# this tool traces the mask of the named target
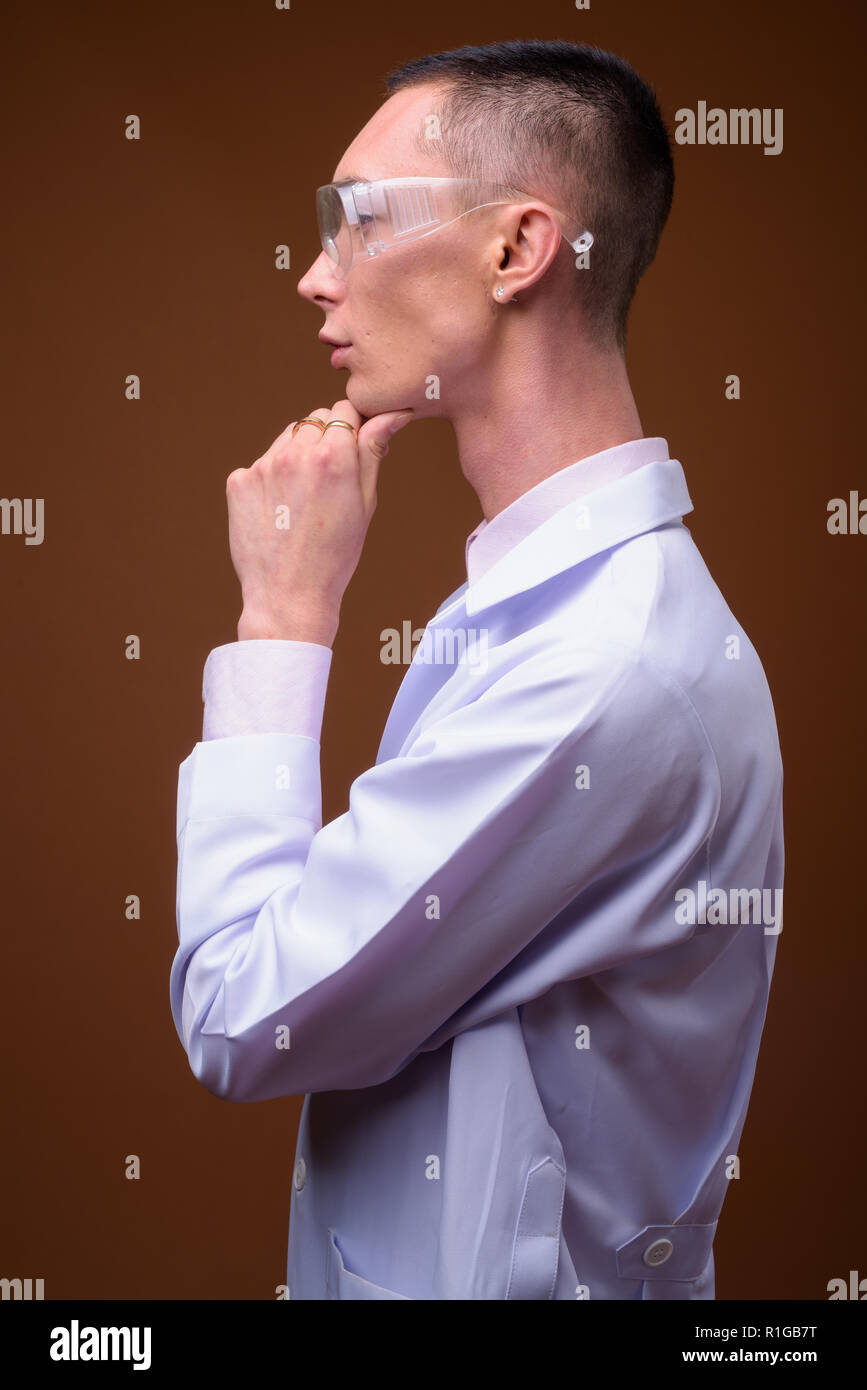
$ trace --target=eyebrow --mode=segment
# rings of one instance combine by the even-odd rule
[[[370,180],[359,174],[348,172],[333,180],[333,182],[342,182],[346,180],[349,180],[353,182],[369,182]]]

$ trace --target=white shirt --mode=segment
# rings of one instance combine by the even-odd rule
[[[305,1093],[295,1158],[287,1279],[292,1299],[714,1298],[713,1238],[746,1116],[781,922],[783,870],[782,766],[772,701],[759,658],[707,570],[682,517],[692,509],[681,465],[658,438],[609,449],[546,479],[469,538],[468,580],[433,616],[390,711],[375,765],[352,783],[349,811],[322,827],[318,740],[330,650],[307,643],[246,642],[215,649],[205,665],[205,736],[179,768],[178,948],[171,974],[171,1011],[195,1075],[215,1096],[244,1101]]]

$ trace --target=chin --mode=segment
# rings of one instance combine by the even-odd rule
[[[345,397],[362,416],[368,419],[387,411],[402,408],[393,401],[393,392],[386,393],[371,386],[357,376],[350,375],[345,388]]]
[[[345,397],[361,415],[367,414],[365,407],[367,394],[357,376],[353,376],[350,370],[345,385]]]

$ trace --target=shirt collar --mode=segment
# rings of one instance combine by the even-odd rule
[[[506,517],[506,524],[498,527],[498,534],[510,543],[502,554],[491,540],[485,543],[488,556],[497,555],[482,571],[468,569],[468,581],[438,609],[438,615],[463,596],[468,616],[524,591],[625,540],[679,518],[693,510],[681,464],[670,457],[665,439],[651,438],[633,441],[590,456],[543,480],[487,524],[477,527],[467,545],[468,555],[486,533]]]
[[[525,492],[490,521],[482,520],[466,540],[465,555],[469,587],[477,584],[484,574],[515,545],[549,517],[579,497],[649,462],[669,457],[667,442],[661,437],[637,439],[590,455],[552,474]]]

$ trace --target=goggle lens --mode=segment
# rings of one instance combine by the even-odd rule
[[[348,233],[345,227],[344,211],[340,195],[333,185],[328,185],[318,189],[316,198],[317,216],[321,242],[324,250],[335,265],[339,267],[341,262],[341,244],[347,240]],[[340,235],[343,228],[345,235]]]

